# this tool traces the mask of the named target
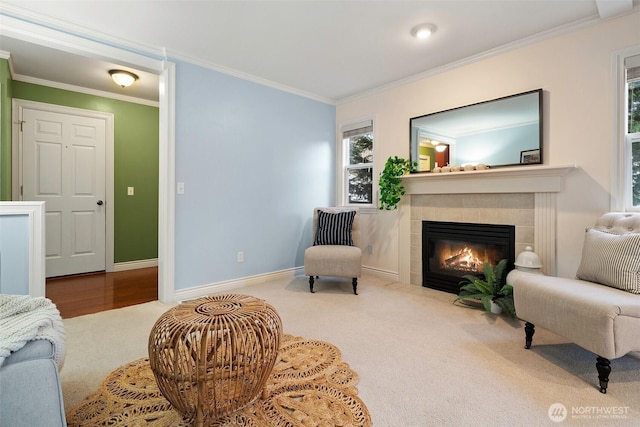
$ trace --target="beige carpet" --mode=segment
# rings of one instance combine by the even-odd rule
[[[364,277],[359,281],[358,296],[352,294],[350,280],[321,279],[316,282],[314,294],[309,293],[307,279],[300,277],[286,282],[278,281],[237,289],[233,292],[256,296],[266,300],[278,310],[286,333],[332,343],[342,351],[342,359],[359,374],[358,395],[367,406],[374,426],[458,426],[462,425],[521,426],[559,425],[549,417],[549,411],[562,405],[568,411],[563,425],[598,426],[602,425],[633,426],[640,425],[640,358],[636,353],[613,361],[608,394],[598,393],[594,355],[543,329],[536,331],[533,348],[525,351],[523,324],[452,303],[454,295],[415,286],[386,282],[376,277]],[[66,320],[67,356],[61,375],[65,406],[68,411],[97,389],[105,377],[117,367],[147,355],[147,338],[153,323],[170,306],[155,302]]]

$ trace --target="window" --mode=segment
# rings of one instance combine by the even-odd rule
[[[625,107],[624,111],[625,115],[625,159],[627,159],[625,167],[625,181],[627,182],[625,194],[626,210],[636,210],[640,209],[640,55],[625,58],[624,62],[625,66]]]
[[[373,120],[366,120],[341,127],[342,141],[342,162],[341,169],[343,173],[341,189],[342,195],[341,199],[344,205],[355,205],[363,207],[375,207],[375,202],[373,188],[374,166],[374,143]]]

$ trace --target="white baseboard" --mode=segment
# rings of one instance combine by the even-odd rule
[[[387,280],[395,282],[399,282],[400,281],[398,272],[395,272],[372,267],[363,266],[362,269],[367,273],[373,276]]]
[[[247,286],[260,284],[275,280],[292,280],[296,277],[304,276],[304,266],[295,268],[241,278],[220,282],[203,285],[182,290],[175,290],[173,301],[178,302],[197,298],[219,292],[242,288]],[[399,273],[376,268],[363,266],[363,271],[370,275],[394,282],[399,282]]]
[[[274,280],[283,280],[295,278],[303,269],[303,267],[289,269],[257,275],[199,286],[182,290],[175,290],[173,300],[178,302],[192,299],[223,291],[241,288],[246,286],[259,284]]]
[[[113,271],[115,272],[145,268],[154,267],[158,267],[158,258],[155,259],[151,259],[135,261],[116,263],[114,265]]]

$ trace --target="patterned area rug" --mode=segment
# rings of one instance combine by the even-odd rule
[[[252,405],[216,422],[211,426],[371,426],[371,419],[366,406],[357,396],[358,374],[342,361],[339,349],[330,343],[284,335],[277,361],[267,385],[267,397],[260,396]],[[122,366],[108,376],[98,391],[91,395],[67,414],[68,426],[125,426],[129,427],[150,426],[188,426],[159,391],[147,358],[142,358]]]

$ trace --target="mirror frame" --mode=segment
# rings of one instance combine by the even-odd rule
[[[512,166],[519,166],[538,165],[543,164],[543,89],[536,89],[528,91],[462,106],[423,115],[410,118],[409,123],[409,129],[410,159],[412,163],[421,161],[418,154],[418,133],[414,129],[413,125],[414,120],[446,113],[450,116],[454,112],[463,111],[467,113],[472,110],[476,110],[480,106],[485,106],[492,103],[498,103],[518,97],[534,94],[538,94],[537,100],[538,104],[537,115],[538,113],[538,146],[524,151],[518,149],[516,153],[520,156],[520,163],[514,163],[494,164],[488,163],[484,166],[492,168]],[[455,146],[451,145],[443,138],[446,145],[446,158],[455,151]],[[420,170],[419,165],[417,170],[412,171],[412,173],[429,173],[433,170]],[[463,165],[456,164],[453,162],[448,166],[460,166],[460,170],[464,170]],[[533,155],[533,159],[526,156]]]

